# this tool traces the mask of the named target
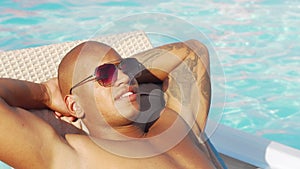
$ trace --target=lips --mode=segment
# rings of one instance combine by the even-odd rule
[[[121,95],[120,99],[127,97],[128,97],[133,94],[135,93],[132,92],[126,92],[125,94]]]
[[[130,101],[134,101],[136,98],[136,93],[137,91],[135,87],[131,86],[127,87],[129,88],[123,89],[122,89],[118,92],[117,93],[116,97],[113,99],[116,100],[129,99]]]

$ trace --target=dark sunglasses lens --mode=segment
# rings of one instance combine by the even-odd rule
[[[132,77],[136,77],[140,75],[142,70],[141,67],[141,65],[136,59],[132,58],[128,58],[124,59],[120,64],[119,67],[123,72]]]
[[[95,74],[96,78],[96,79],[100,85],[105,86],[110,86],[116,81],[117,77],[117,73],[116,66],[113,64],[105,64],[96,68]]]

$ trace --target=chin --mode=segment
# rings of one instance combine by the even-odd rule
[[[133,121],[139,116],[140,110],[140,106],[138,102],[132,102],[128,103],[123,103],[115,104],[115,107],[118,113],[119,114],[124,118],[129,119],[127,120]]]
[[[138,96],[134,101],[122,100],[118,100],[120,101],[115,102],[115,107],[120,115],[121,115],[125,118],[129,120],[133,121],[139,116],[140,110],[140,104]]]

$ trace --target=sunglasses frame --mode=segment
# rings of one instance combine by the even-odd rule
[[[140,73],[142,69],[142,64],[138,62],[135,58],[125,58],[127,59],[122,59],[121,62],[120,62],[116,64],[110,63],[106,63],[96,67],[95,70],[93,74],[85,78],[70,88],[69,93],[70,94],[72,94],[73,89],[82,85],[88,82],[95,80],[97,80],[98,84],[104,87],[108,87],[112,86],[112,84],[117,80],[112,80],[112,82],[107,84],[103,83],[101,80],[101,78],[97,78],[96,73],[97,75],[97,71],[101,66],[108,65],[113,65],[115,68],[115,71],[113,75],[111,76],[117,76],[117,72],[116,70],[121,70],[126,74],[131,77],[135,77],[140,76]],[[129,72],[125,71],[125,70],[122,66],[122,65],[130,60],[135,62],[137,64],[138,70],[135,72]]]

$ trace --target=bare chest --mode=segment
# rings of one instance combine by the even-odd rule
[[[189,169],[197,168],[201,168],[201,165],[209,169],[211,164],[206,158],[201,151],[200,151],[186,138],[181,141],[180,143],[168,150],[159,152],[159,146],[155,145],[152,143],[148,143],[146,148],[138,143],[131,143],[133,144],[124,143],[104,145],[95,144],[95,142],[86,142],[83,147],[81,143],[77,149],[78,157],[75,168],[82,169],[103,169],[101,168],[110,169],[126,169],[128,168],[133,169],[138,168],[151,169],[155,168],[164,169],[176,169],[191,168]],[[151,152],[152,150],[153,154],[143,154],[143,152]],[[128,154],[123,152],[128,151]]]

